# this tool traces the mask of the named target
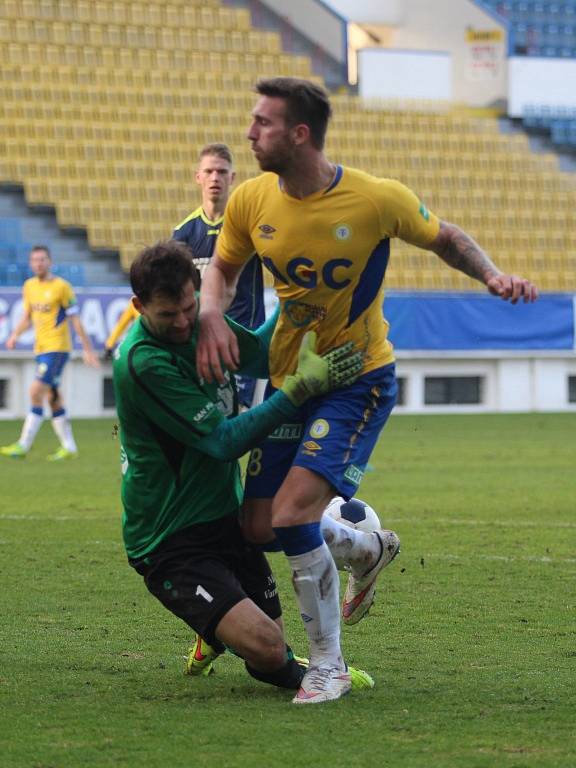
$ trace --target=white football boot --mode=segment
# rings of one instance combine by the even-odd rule
[[[381,571],[392,562],[400,550],[400,540],[394,532],[389,530],[381,530],[373,532],[378,538],[381,548],[380,556],[372,567],[361,576],[350,573],[346,590],[342,605],[342,621],[347,625],[355,624],[367,614],[374,601],[376,579]]]
[[[310,667],[303,677],[300,688],[291,702],[295,704],[307,704],[320,703],[337,699],[350,692],[352,685],[350,672],[336,667]]]

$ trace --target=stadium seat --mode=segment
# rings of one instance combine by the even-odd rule
[[[190,149],[217,138],[228,142],[234,150],[239,181],[254,174],[254,160],[244,136],[253,99],[251,88],[256,76],[283,73],[311,77],[311,59],[282,52],[279,34],[252,29],[249,11],[209,2],[174,0],[168,4],[102,0],[22,0],[21,4],[6,0],[0,26],[0,50],[4,58],[0,78],[0,177],[24,183],[28,202],[56,204],[62,226],[86,226],[94,247],[120,250],[123,265],[127,267],[145,237],[161,237],[197,200]],[[576,245],[565,232],[575,203],[574,188],[564,181],[553,155],[532,155],[526,137],[501,135],[496,121],[454,114],[446,105],[434,112],[428,101],[392,105],[362,104],[356,96],[334,96],[335,120],[329,139],[329,154],[345,162],[409,183],[438,214],[464,224],[508,264],[528,264],[541,271],[540,260],[529,261],[530,246],[545,250],[557,273],[566,265],[566,284],[576,285],[574,266],[570,260]],[[446,289],[472,285],[454,271],[431,268],[429,255],[396,243],[393,250],[402,257],[402,268],[389,271],[392,286]],[[507,4],[509,13],[534,11],[558,44],[566,46],[573,25],[551,18],[546,3]],[[537,236],[556,215],[554,229],[565,234],[542,241]],[[565,121],[556,129],[564,142],[573,138]],[[525,21],[527,35],[532,25]]]
[[[21,224],[19,218],[0,218],[0,242],[5,243],[3,244],[9,243],[13,245],[16,245],[22,241],[21,230]]]

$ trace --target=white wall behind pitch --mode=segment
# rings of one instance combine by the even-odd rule
[[[512,117],[521,117],[527,106],[565,107],[576,108],[576,61],[572,59],[552,59],[536,57],[511,57],[509,61],[508,114]]]
[[[401,99],[430,99],[448,102],[452,97],[452,60],[448,53],[434,52],[400,51],[381,48],[368,48],[358,52],[359,93],[364,98]]]
[[[501,410],[508,412],[522,412],[534,410],[535,407],[531,363],[529,359],[515,360],[501,360],[499,367],[497,379],[497,399]]]

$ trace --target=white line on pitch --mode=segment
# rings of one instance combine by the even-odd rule
[[[487,555],[476,554],[466,555],[459,555],[447,553],[429,553],[421,556],[425,560],[427,558],[441,560],[463,560],[467,561],[473,559],[477,559],[489,561],[494,561],[509,562],[520,561],[546,563],[576,563],[576,558],[567,558],[544,556],[519,556]]]
[[[383,511],[380,516],[383,522],[387,524],[397,524],[404,523],[418,525],[429,524],[436,525],[471,526],[483,526],[507,528],[545,528],[576,529],[576,523],[566,522],[552,522],[548,521],[544,522],[528,521],[469,519],[443,518],[416,518],[388,517]]]

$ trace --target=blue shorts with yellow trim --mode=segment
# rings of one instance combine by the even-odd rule
[[[396,401],[397,387],[394,363],[367,373],[350,386],[311,400],[302,407],[300,419],[280,426],[258,446],[251,451],[246,473],[245,498],[270,498],[275,495],[292,466],[304,467],[324,477],[333,487],[337,493],[347,499],[354,496],[361,481],[372,451]],[[274,391],[269,383],[266,393],[266,398]]]
[[[69,352],[52,352],[39,354],[35,357],[36,365],[35,378],[47,385],[56,388],[59,386],[63,369],[69,357]]]

